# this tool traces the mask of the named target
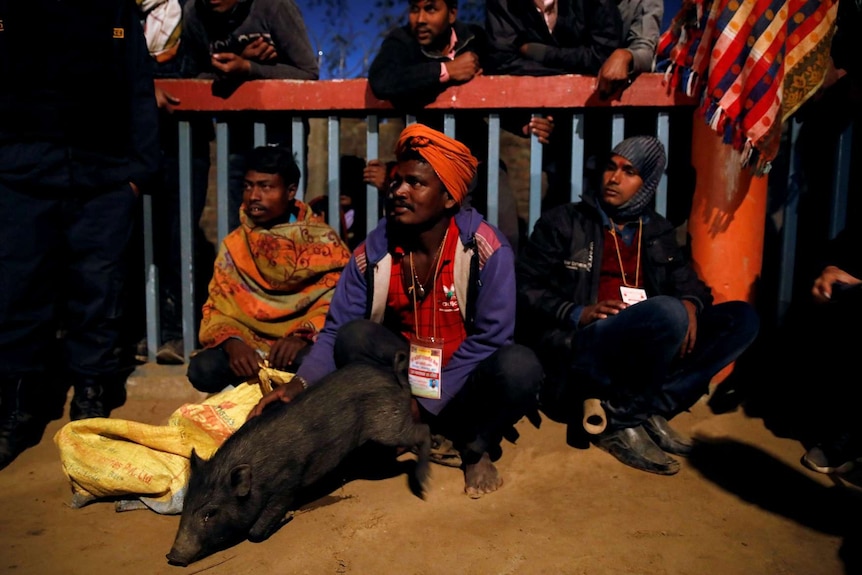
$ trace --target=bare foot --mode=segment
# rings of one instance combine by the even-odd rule
[[[498,471],[492,462],[488,454],[485,452],[477,463],[465,465],[465,493],[471,498],[479,498],[486,494],[494,492],[502,485],[503,481]]]

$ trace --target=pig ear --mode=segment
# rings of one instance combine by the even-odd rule
[[[190,459],[191,468],[192,472],[200,468],[204,461],[203,459],[198,456],[194,448],[192,448]]]
[[[250,464],[242,464],[232,468],[230,475],[231,487],[233,495],[237,497],[245,497],[250,493],[252,476]]]
[[[408,354],[400,350],[395,353],[393,360],[393,368],[396,374],[406,373],[408,366],[408,360],[409,358]]]

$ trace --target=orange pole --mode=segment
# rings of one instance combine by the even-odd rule
[[[697,273],[712,289],[716,303],[731,300],[743,300],[754,303],[756,283],[762,270],[767,203],[767,176],[752,176],[749,168],[741,166],[741,154],[729,145],[722,142],[721,137],[698,116],[693,122],[692,139],[692,164],[696,172],[696,183],[688,225],[691,241],[692,257]],[[718,383],[732,371],[732,365],[715,376],[713,383]]]

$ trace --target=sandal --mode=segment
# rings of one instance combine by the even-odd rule
[[[452,441],[439,434],[433,434],[430,456],[431,461],[438,464],[451,467],[462,467],[462,462],[459,451],[454,446]]]

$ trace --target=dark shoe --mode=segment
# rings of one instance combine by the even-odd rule
[[[74,421],[83,419],[105,417],[109,417],[110,411],[105,400],[102,385],[85,385],[75,386],[75,390],[70,407],[70,419]]]
[[[672,475],[677,473],[680,468],[679,462],[670,457],[656,445],[646,432],[642,426],[636,426],[603,433],[592,438],[593,444],[607,452],[626,465],[641,470],[662,475]]]
[[[862,461],[862,449],[853,449],[849,440],[849,435],[845,435],[834,441],[821,443],[811,448],[802,456],[801,463],[806,467],[816,472],[828,474],[842,474],[853,470],[857,463]]]
[[[733,372],[727,378],[716,386],[712,391],[707,402],[708,406],[713,413],[717,415],[735,411],[746,399],[746,394],[739,377],[734,377]]]
[[[644,429],[652,440],[664,451],[675,455],[688,456],[691,452],[693,447],[693,443],[692,439],[678,432],[672,428],[664,417],[657,415],[652,415],[643,424]]]
[[[6,468],[22,451],[39,443],[44,431],[44,423],[39,421],[32,415],[19,411],[11,411],[0,416],[0,469]]]
[[[166,342],[157,349],[156,360],[158,364],[171,365],[180,365],[185,363],[183,339],[174,339]]]

